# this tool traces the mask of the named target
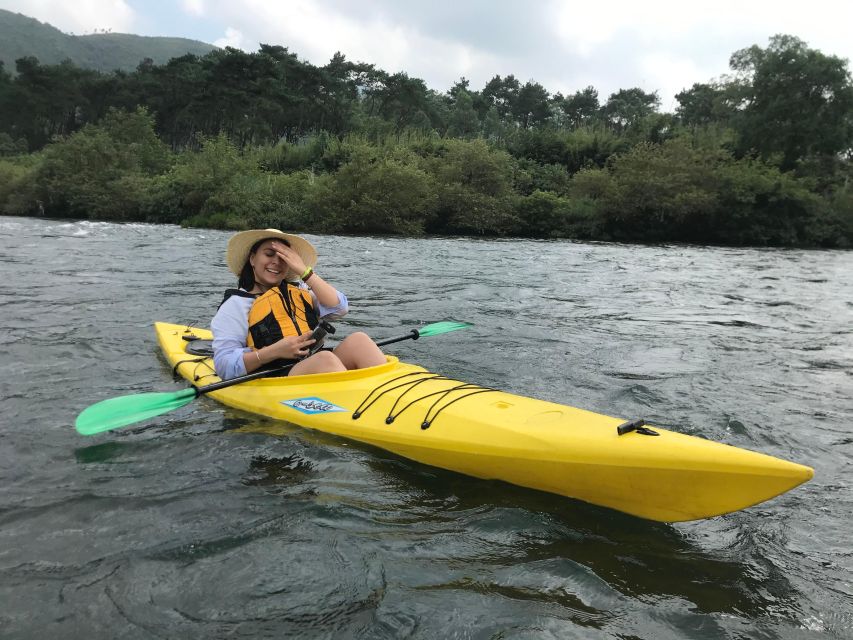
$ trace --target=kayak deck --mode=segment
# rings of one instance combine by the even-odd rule
[[[758,453],[654,427],[617,434],[617,428],[624,420],[560,404],[525,397],[454,380],[387,356],[385,365],[337,373],[259,379],[208,393],[211,397],[231,407],[374,445],[412,460],[484,479],[496,479],[589,502],[652,520],[671,522],[701,519],[739,510],[775,497],[814,477],[812,468]],[[168,361],[182,377],[199,386],[219,382],[210,358],[193,357],[186,352],[187,336],[211,339],[206,329],[156,322],[157,338]]]

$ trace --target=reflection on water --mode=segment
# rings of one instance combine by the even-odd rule
[[[371,447],[228,409],[205,397],[147,424],[84,440],[71,427],[75,414],[90,403],[127,392],[182,389],[159,356],[151,324],[157,320],[207,323],[231,279],[222,259],[227,233],[161,226],[0,218],[0,304],[6,353],[0,387],[4,419],[0,447],[0,625],[7,637],[537,637],[762,637],[766,638],[849,637],[853,630],[850,470],[853,360],[853,255],[839,252],[632,246],[560,242],[314,237],[324,275],[348,293],[354,309],[338,331],[364,330],[381,339],[422,324],[449,319],[475,322],[470,330],[392,346],[393,354],[456,378],[615,415],[642,416],[662,426],[810,464],[816,468],[815,480],[766,504],[726,517],[674,526],[653,523],[559,497],[426,467]],[[20,296],[20,272],[39,264],[43,274]],[[530,256],[535,256],[537,278],[530,278]]]

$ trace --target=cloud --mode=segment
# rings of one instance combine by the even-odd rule
[[[20,13],[50,24],[65,32],[79,35],[105,29],[122,33],[131,32],[137,20],[136,12],[123,0],[76,0],[72,2],[58,2],[54,0],[3,0],[0,4],[0,8]]]
[[[247,41],[243,34],[239,30],[229,27],[225,31],[225,36],[216,40],[213,44],[221,48],[229,47],[246,50],[252,49],[255,47],[247,47]]]
[[[535,80],[552,92],[571,93],[593,84],[604,98],[621,88],[639,87],[646,91],[658,91],[664,110],[674,108],[674,94],[697,83],[708,81],[728,71],[728,59],[735,50],[755,44],[764,45],[775,33],[793,33],[826,53],[853,52],[844,27],[853,21],[853,9],[823,0],[815,0],[806,8],[766,1],[718,0],[712,11],[687,5],[680,0],[652,0],[642,3],[631,2],[585,3],[563,0],[542,0],[523,6],[509,0],[437,0],[406,4],[391,0],[291,0],[283,3],[258,0],[205,0],[207,15],[216,17],[242,35],[242,48],[253,51],[259,42],[282,45],[316,65],[325,64],[336,50],[350,59],[372,63],[389,72],[402,70],[425,80],[432,89],[447,90],[460,75],[469,78],[472,88],[479,89],[494,75],[515,75],[520,81]],[[832,6],[833,20],[828,22],[819,5]]]
[[[204,4],[203,0],[182,0],[182,5],[185,13],[187,13],[193,16],[203,16],[205,13]]]
[[[70,5],[59,0],[0,0],[0,7],[18,11],[76,33],[105,28],[128,32],[150,21],[146,33],[192,37],[253,52],[263,43],[283,46],[314,65],[325,65],[337,50],[351,60],[371,63],[388,72],[404,71],[439,91],[446,91],[461,75],[469,79],[472,88],[479,91],[493,75],[515,75],[521,82],[536,80],[551,92],[572,93],[592,84],[603,98],[622,88],[638,87],[646,91],[658,91],[665,111],[675,107],[674,94],[699,82],[707,82],[728,72],[728,60],[733,51],[756,44],[766,46],[770,37],[781,32],[798,36],[824,53],[853,58],[853,41],[848,36],[848,25],[853,23],[853,4],[814,0],[807,4],[760,0],[717,0],[712,7],[669,0],[582,2],[575,0],[537,0],[523,5],[513,0],[429,0],[423,3],[394,0],[191,0],[148,2],[133,0],[81,0]]]

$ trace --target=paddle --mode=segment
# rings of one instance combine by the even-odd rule
[[[134,394],[107,399],[87,407],[76,417],[75,426],[80,435],[93,435],[139,422],[166,413],[190,403],[200,395],[260,378],[286,373],[294,364],[290,364],[276,369],[259,371],[243,376],[200,387],[194,387],[175,392],[158,392]],[[413,329],[407,334],[377,342],[378,347],[406,340],[439,335],[468,327],[473,325],[464,322],[445,321],[427,325],[419,329]]]

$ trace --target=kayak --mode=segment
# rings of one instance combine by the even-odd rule
[[[209,396],[227,406],[376,446],[414,461],[483,479],[498,480],[591,503],[655,521],[672,522],[695,520],[733,512],[771,499],[813,478],[813,469],[775,457],[643,424],[451,379],[388,355],[385,365],[336,373],[258,379],[210,392]],[[189,354],[187,348],[195,339],[210,340],[209,330],[166,323],[154,324],[163,355],[178,374],[197,386],[218,382],[211,358]]]

